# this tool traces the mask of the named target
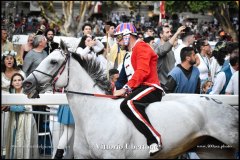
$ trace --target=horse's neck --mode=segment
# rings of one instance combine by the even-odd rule
[[[79,63],[73,60],[72,60],[70,68],[69,82],[68,86],[66,90],[70,91],[86,93],[97,94],[105,94],[104,91],[99,88],[88,74],[79,64]],[[80,94],[76,94],[68,93],[67,96],[70,105],[72,105],[71,107],[73,111],[74,112],[72,113],[77,115],[74,117],[78,117],[82,119],[87,116],[87,118],[98,115],[96,114],[99,110],[103,110],[107,108],[102,108],[96,105],[93,104],[95,103],[99,104],[105,103],[106,100],[110,100],[107,98],[100,98],[92,96]],[[95,111],[95,113],[92,112]]]
[[[70,64],[69,83],[67,89],[71,91],[79,92],[94,93],[99,93],[104,94],[104,93],[94,82],[87,72],[81,67],[79,63],[72,59],[71,60],[72,62]]]

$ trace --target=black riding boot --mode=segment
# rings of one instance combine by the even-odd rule
[[[56,153],[54,157],[54,159],[62,159],[63,157],[64,149],[57,149]]]

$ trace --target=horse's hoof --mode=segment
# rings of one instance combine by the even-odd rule
[[[62,159],[63,157],[64,149],[57,149],[54,159]]]

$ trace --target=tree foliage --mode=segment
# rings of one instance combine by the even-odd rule
[[[218,21],[224,30],[225,32],[229,33],[232,37],[234,41],[238,41],[238,35],[235,29],[232,24],[231,20],[230,19],[231,15],[229,14],[231,13],[230,10],[235,10],[237,14],[239,12],[239,8],[238,1],[166,1],[166,11],[169,13],[184,12],[189,11],[195,13],[197,13],[202,12],[200,13],[208,12],[212,13],[212,14]]]
[[[93,14],[94,8],[96,5],[97,1],[61,1],[62,7],[62,16],[57,14],[55,9],[54,6],[53,1],[38,1],[39,6],[41,9],[42,15],[50,22],[54,24],[59,26],[61,30],[61,33],[66,36],[76,36],[77,33],[80,32],[82,26],[85,21]],[[75,6],[77,6],[77,10],[76,8]]]
[[[218,7],[222,5],[229,5],[229,8],[238,8],[238,1],[166,1],[166,8],[167,12],[171,13],[178,12],[183,12],[188,11],[196,13],[203,11],[201,10],[208,11],[213,11]]]
[[[103,14],[104,12],[104,16],[105,16],[107,20],[111,19],[111,15],[109,13],[113,10],[118,7],[118,4],[113,1],[102,1],[102,9],[101,7]]]

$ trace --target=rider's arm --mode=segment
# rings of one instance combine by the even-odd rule
[[[128,79],[127,78],[126,71],[125,73],[124,65],[122,65],[122,68],[120,72],[119,77],[115,83],[116,89],[118,90],[122,88],[127,82]]]
[[[152,52],[153,52],[150,46],[147,44],[143,42],[138,42],[133,49],[133,53],[134,52],[138,54],[135,54],[136,58],[136,69],[135,69],[133,74],[131,78],[131,79],[128,80],[127,84],[129,88],[133,89],[137,87],[144,82],[145,78],[149,75],[151,70],[149,65],[152,57],[151,56]]]

